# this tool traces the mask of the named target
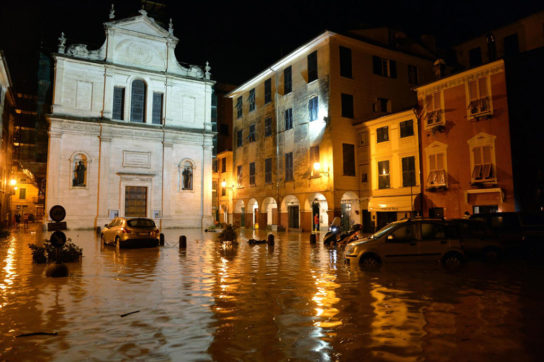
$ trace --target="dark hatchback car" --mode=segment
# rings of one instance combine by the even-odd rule
[[[159,245],[160,233],[153,220],[145,218],[131,218],[117,217],[104,227],[101,233],[101,242],[105,245],[112,245],[119,248],[130,247],[134,248],[139,247],[155,247]]]
[[[448,231],[450,235],[455,235],[460,241],[466,256],[471,257],[482,257],[489,261],[495,261],[504,255],[506,249],[508,249],[508,244],[501,243],[497,235],[484,221],[475,219],[452,219],[447,221],[448,225]]]

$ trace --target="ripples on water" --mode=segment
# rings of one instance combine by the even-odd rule
[[[494,266],[473,262],[457,273],[446,273],[439,266],[407,264],[388,266],[379,272],[369,273],[343,265],[343,251],[309,244],[309,234],[279,234],[274,247],[263,245],[250,246],[244,241],[253,234],[241,235],[239,246],[224,247],[213,241],[215,235],[193,230],[166,230],[166,247],[158,249],[120,250],[101,247],[91,231],[75,231],[68,233],[84,252],[82,264],[69,264],[70,278],[51,279],[44,276],[44,266],[32,264],[30,250],[27,246],[38,234],[21,233],[0,242],[0,360],[104,360],[135,359],[158,360],[378,360],[397,361],[420,360],[541,360],[540,340],[543,336],[542,285],[543,268],[519,262],[510,262]],[[57,336],[15,337],[20,334],[34,332],[58,332]],[[188,236],[188,249],[178,250],[177,241],[181,233]],[[263,239],[267,236],[263,233],[256,236]],[[138,311],[125,317],[120,315]]]

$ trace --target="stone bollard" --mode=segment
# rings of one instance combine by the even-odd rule
[[[310,236],[310,242],[311,244],[315,244],[317,239],[317,235],[312,233]]]
[[[274,236],[273,234],[269,234],[268,237],[267,241],[269,245],[274,245]]]
[[[159,245],[162,246],[166,245],[165,244],[165,237],[163,233],[160,233]]]
[[[96,234],[99,235],[101,234],[101,228],[102,227],[98,226],[96,228]]]
[[[179,239],[179,248],[181,249],[185,249],[187,246],[187,240],[185,235],[181,235]]]

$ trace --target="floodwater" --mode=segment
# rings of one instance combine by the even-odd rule
[[[493,361],[544,361],[542,345],[544,326],[544,267],[522,261],[510,261],[494,265],[473,261],[456,273],[445,272],[439,265],[403,264],[388,266],[377,272],[366,272],[343,264],[343,250],[309,244],[309,234],[277,233],[274,248],[263,245],[249,246],[246,241],[253,233],[241,234],[239,247],[228,248],[214,241],[216,235],[195,230],[166,230],[166,247],[153,249],[119,250],[101,247],[92,231],[73,231],[67,233],[84,251],[82,262],[69,264],[70,276],[66,278],[46,278],[43,265],[33,265],[27,244],[43,237],[40,232],[16,232],[0,243],[0,360],[16,361],[63,360],[151,360],[170,361],[215,360],[260,360],[264,361],[303,360],[321,361],[358,360],[409,361],[415,360]],[[179,251],[178,238],[187,234],[188,248]],[[54,335],[19,336],[35,332],[58,333]],[[264,239],[267,233],[263,232],[256,237]]]

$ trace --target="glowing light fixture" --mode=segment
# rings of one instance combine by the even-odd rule
[[[319,172],[321,168],[321,166],[319,162],[315,162],[313,165],[313,167],[314,171]]]
[[[13,186],[15,186],[17,182],[16,179],[11,179],[10,181],[10,185]]]
[[[221,184],[221,185],[224,189],[226,186],[226,182],[224,179]]]

